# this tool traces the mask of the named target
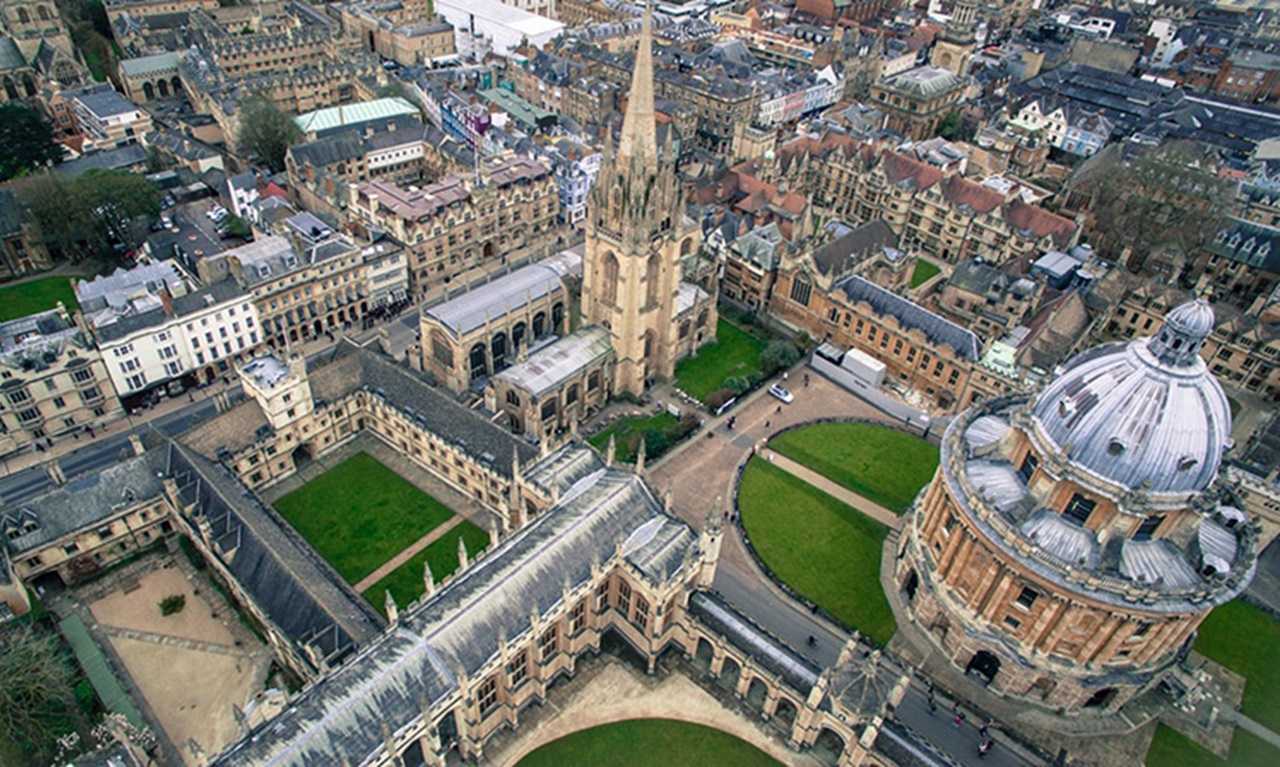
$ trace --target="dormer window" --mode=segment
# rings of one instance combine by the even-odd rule
[[[1195,467],[1198,463],[1196,458],[1189,456],[1184,456],[1179,460],[1178,467],[1178,471],[1188,471]]]
[[[1126,447],[1122,441],[1118,439],[1112,439],[1108,446],[1108,454],[1114,456],[1119,456],[1125,451]]]

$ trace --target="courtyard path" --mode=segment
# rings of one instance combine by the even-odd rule
[[[457,514],[404,549],[374,571],[354,585],[353,589],[361,594],[384,577],[392,572],[464,520],[462,516]]]
[[[905,518],[834,482],[822,475],[786,457],[771,450],[766,450],[763,454],[765,458],[778,467],[829,495],[861,512],[865,515],[892,529],[901,529]]]

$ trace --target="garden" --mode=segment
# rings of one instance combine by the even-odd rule
[[[681,441],[699,425],[696,413],[688,412],[680,419],[665,410],[650,416],[633,416],[620,418],[590,438],[588,442],[602,452],[606,451],[610,438],[615,439],[615,461],[629,465],[635,462],[642,441],[645,445],[646,460],[650,461],[659,457]]]
[[[722,731],[696,724],[672,720],[654,719],[639,719],[618,722],[586,729],[561,738],[532,751],[519,762],[519,767],[556,767],[573,764],[597,767],[638,767],[660,763],[692,765],[738,767],[768,767],[780,764],[767,754],[748,743]]]
[[[913,270],[909,285],[911,289],[917,288],[924,284],[942,271],[939,267],[931,262],[918,259]]]
[[[814,603],[846,625],[856,629],[877,643],[886,644],[896,630],[896,623],[879,580],[882,547],[889,529],[856,510],[757,456],[744,469],[738,489],[738,504],[744,529],[755,552],[777,578],[802,597]]]
[[[732,398],[744,394],[781,370],[789,367],[799,360],[801,351],[794,342],[776,337],[755,323],[750,315],[732,319],[721,315],[717,325],[717,341],[699,349],[696,354],[680,361],[675,368],[675,386],[713,411]]]
[[[454,516],[454,512],[366,453],[359,453],[278,500],[274,508],[350,583],[355,584],[414,542]],[[381,596],[373,604],[381,605]]]
[[[874,424],[841,422],[816,424],[784,432],[769,441],[770,448],[877,504],[899,514],[907,510],[921,488],[930,481],[939,463],[939,449],[923,439],[899,430]]]

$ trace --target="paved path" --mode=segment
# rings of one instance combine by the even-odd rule
[[[1260,738],[1275,748],[1280,749],[1280,734],[1255,721],[1238,711],[1229,711],[1224,713],[1224,718],[1229,718],[1235,721],[1238,726]]]
[[[455,515],[407,547],[353,586],[356,591],[362,593],[406,562],[429,545],[437,540],[464,520],[461,516]]]
[[[145,642],[153,644],[234,657],[247,657],[251,654],[233,646],[184,638],[142,630],[122,628],[101,624],[101,631],[109,637],[122,638]]]
[[[772,450],[766,450],[763,455],[773,464],[829,495],[854,508],[871,518],[893,529],[902,528],[904,518],[852,491],[834,482],[822,475]]]

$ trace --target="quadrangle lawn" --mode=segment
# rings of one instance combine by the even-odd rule
[[[437,584],[456,571],[459,564],[457,553],[459,538],[464,540],[469,556],[473,557],[489,545],[489,534],[471,522],[464,520],[433,542],[394,571],[381,579],[362,593],[366,600],[379,611],[385,613],[385,592],[389,589],[398,606],[402,610],[410,603],[422,595],[425,589],[423,578],[423,562],[429,562],[433,578]]]
[[[701,347],[695,356],[688,357],[678,363],[675,370],[675,384],[688,395],[704,402],[707,395],[723,387],[725,381],[736,375],[747,375],[759,368],[760,358],[766,347],[765,341],[721,317],[717,323],[717,342]]]
[[[880,644],[888,643],[897,627],[879,580],[882,547],[888,528],[759,457],[752,459],[743,473],[738,496],[743,524],[754,548],[775,575],[797,592]]]
[[[922,285],[941,272],[940,268],[931,262],[924,260],[917,260],[912,275],[910,282],[910,288],[914,289]]]
[[[899,515],[907,510],[919,491],[932,477],[939,463],[939,449],[921,438],[887,427],[861,423],[822,423],[788,431],[770,440],[770,448]]]
[[[1259,609],[1237,599],[1214,609],[1199,627],[1195,649],[1210,658],[1247,678],[1241,709],[1244,714],[1274,731],[1280,731],[1280,623]]]
[[[1237,727],[1233,737],[1229,758],[1224,761],[1211,752],[1170,727],[1159,724],[1145,760],[1146,767],[1271,767],[1280,763],[1280,751],[1256,736]]]
[[[411,544],[453,516],[454,512],[366,453],[359,453],[278,500],[274,507],[348,582],[354,584]]]
[[[15,285],[0,287],[0,321],[5,321],[56,308],[58,301],[62,301],[69,312],[79,308],[68,276],[56,276],[37,279]]]
[[[769,767],[780,763],[747,742],[716,729],[680,721],[656,719],[638,719],[617,722],[576,732],[542,746],[528,754],[518,763],[518,767],[559,767],[563,765],[591,765],[595,767],[641,767],[658,763],[690,765],[705,767]],[[656,755],[666,755],[659,760]]]

